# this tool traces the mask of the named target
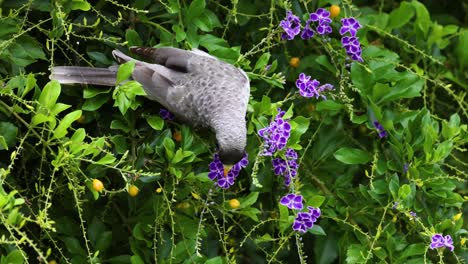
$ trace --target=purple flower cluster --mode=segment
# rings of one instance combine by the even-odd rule
[[[288,186],[290,185],[291,179],[297,175],[297,169],[299,168],[299,164],[297,162],[298,155],[297,154],[293,149],[289,148],[288,148],[285,154],[286,158],[286,160],[285,160],[281,158],[276,158],[272,160],[272,164],[274,169],[274,173],[277,175],[282,175],[285,177],[284,182],[285,185]]]
[[[248,156],[246,152],[242,159],[232,167],[230,171],[224,176],[224,167],[219,157],[219,153],[215,153],[212,161],[209,165],[210,172],[208,173],[208,177],[212,180],[216,180],[219,187],[226,189],[234,184],[235,180],[239,174],[241,169],[246,167],[248,164]]]
[[[436,234],[432,236],[431,241],[430,248],[432,249],[445,247],[449,248],[450,252],[454,250],[453,241],[450,235],[446,235],[445,237],[441,234]]]
[[[174,119],[174,115],[166,109],[165,108],[161,108],[159,112],[159,115],[165,120],[172,120]]]
[[[296,217],[294,221],[292,226],[293,230],[298,231],[304,234],[308,229],[312,228],[314,224],[318,219],[321,215],[321,211],[320,208],[315,208],[307,205],[308,212],[299,212]],[[298,195],[290,193],[284,196],[280,200],[280,204],[286,206],[290,209],[295,210],[303,210],[303,199],[302,195]]]
[[[317,100],[320,96],[321,97],[326,100],[326,97],[322,94],[320,94],[326,90],[333,90],[334,86],[328,83],[320,86],[320,82],[315,79],[311,80],[311,76],[306,75],[303,73],[301,73],[296,81],[296,86],[299,90],[301,96],[309,98],[314,96]]]
[[[332,31],[330,24],[332,21],[330,18],[330,12],[325,9],[322,8],[318,8],[315,12],[310,14],[309,18],[306,22],[306,28],[310,29],[310,24],[314,22],[318,23],[316,30],[319,35],[326,35],[331,33]],[[301,37],[304,39],[308,39],[314,35],[312,34],[309,38],[309,35],[303,32],[304,36],[304,38],[301,33]]]
[[[339,33],[344,37],[340,40],[347,53],[348,57],[353,60],[362,62],[363,60],[361,56],[362,51],[359,40],[356,36],[357,31],[362,27],[356,19],[351,17],[352,18],[344,18],[341,20],[342,26]],[[351,36],[343,36],[347,33]]]
[[[379,134],[379,137],[382,138],[387,137],[388,135],[387,131],[384,128],[378,121],[374,121],[373,124]]]
[[[303,208],[303,197],[300,195],[296,195],[291,193],[284,196],[280,199],[280,204],[281,204],[288,207],[289,209],[298,210],[302,210]]]
[[[290,11],[287,11],[287,15],[285,19],[280,22],[280,26],[282,27],[284,31],[281,36],[282,39],[292,40],[297,35],[300,33],[300,29],[301,25],[300,23],[300,19],[296,16]]]
[[[288,121],[283,119],[285,112],[278,108],[278,113],[274,120],[272,121],[269,126],[262,129],[258,131],[259,136],[261,136],[264,140],[264,148],[263,155],[268,156],[272,156],[276,151],[281,150],[285,147],[290,135],[291,130],[291,126]]]
[[[292,226],[293,230],[303,233],[305,233],[308,229],[312,228],[314,224],[321,215],[321,211],[320,208],[316,208],[309,206],[308,207],[308,212],[301,212],[297,214],[297,216],[294,221]]]

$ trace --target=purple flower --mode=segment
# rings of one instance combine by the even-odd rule
[[[449,248],[450,252],[454,250],[453,241],[450,235],[446,235],[445,237],[441,234],[436,234],[431,237],[431,241],[430,248],[433,249],[438,248],[445,247]]]
[[[309,25],[313,22],[317,22],[319,24],[317,25],[316,30],[319,35],[323,35],[330,34],[332,31],[330,24],[332,21],[330,18],[330,12],[325,9],[321,8],[320,8],[316,10],[316,12],[310,14],[309,19],[306,23],[306,28],[304,29],[305,31],[307,27],[311,30],[312,30]],[[305,34],[308,36],[307,34],[303,32],[303,34]],[[311,38],[313,35],[312,33]]]
[[[293,149],[289,148],[285,152],[286,160],[279,158],[272,159],[272,163],[275,175],[282,175],[285,177],[284,182],[285,186],[289,186],[292,178],[294,178],[297,174],[297,169],[299,168],[299,164],[297,164],[297,160],[298,156],[296,152]]]
[[[290,135],[291,127],[288,121],[283,119],[285,112],[278,108],[278,113],[274,120],[271,121],[269,126],[259,130],[258,133],[264,140],[264,148],[263,155],[268,156],[272,156],[276,151],[281,150],[285,147]]]
[[[305,233],[308,229],[312,228],[314,224],[320,216],[321,212],[319,208],[315,208],[310,206],[308,206],[308,212],[301,212],[297,214],[297,216],[294,221],[292,226],[293,230],[298,231],[302,233]]]
[[[301,73],[296,81],[296,86],[299,90],[301,96],[309,98],[314,96],[317,100],[320,96],[324,99],[326,99],[325,95],[320,94],[326,90],[332,90],[334,89],[333,85],[329,84],[325,84],[319,87],[320,83],[320,82],[315,79],[311,80],[311,76],[308,76],[303,73]]]
[[[341,19],[342,26],[340,30],[340,34],[343,35],[347,33],[348,31],[351,36],[355,37],[358,30],[359,29],[362,27],[361,25],[355,18],[351,17],[349,18],[345,18]]]
[[[300,195],[296,195],[291,193],[284,196],[280,199],[280,204],[281,204],[288,207],[289,209],[300,210],[303,208],[303,202],[302,204],[303,197]]]
[[[395,202],[392,207],[393,210],[396,210],[399,204],[398,202]]]
[[[285,19],[280,22],[280,26],[284,29],[284,33],[281,34],[281,38],[284,39],[290,40],[294,39],[294,37],[300,33],[300,19],[296,16],[290,11],[287,11],[287,14]]]
[[[373,124],[379,134],[379,137],[382,138],[387,137],[388,135],[387,131],[384,128],[378,121],[374,121]]]
[[[301,33],[301,35],[300,37],[305,40],[309,39],[313,37],[315,33],[313,29],[310,26],[310,25],[309,21],[307,21],[305,26]]]
[[[411,217],[410,216],[410,220],[413,220],[417,218],[417,214],[415,212],[411,211],[409,213]]]
[[[328,24],[332,22],[332,21],[330,18],[330,12],[325,9],[321,8],[318,8],[315,13],[311,13],[309,19],[314,22],[319,22],[317,23],[322,24],[326,23]]]
[[[224,176],[224,167],[219,157],[219,153],[215,153],[212,161],[209,165],[209,171],[208,176],[211,180],[215,181],[216,180],[219,187],[226,189],[234,184],[235,180],[239,174],[241,169],[246,167],[248,164],[248,156],[246,152],[242,159],[232,167],[230,171]]]
[[[358,37],[352,37],[346,36],[342,38],[341,42],[346,51],[347,54],[350,59],[361,62],[363,61],[361,55],[362,52]]]
[[[174,115],[166,109],[165,108],[161,108],[159,112],[159,115],[165,120],[172,120],[174,119]]]

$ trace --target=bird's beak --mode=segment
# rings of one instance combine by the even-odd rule
[[[228,173],[231,169],[233,166],[234,165],[224,165],[224,177],[226,177]]]

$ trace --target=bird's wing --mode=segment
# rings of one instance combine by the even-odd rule
[[[186,73],[189,71],[189,60],[193,55],[191,52],[175,48],[165,47],[160,48],[142,47],[131,47],[130,50],[133,53],[139,56],[146,61],[150,63],[154,63],[162,65],[172,70],[181,72]]]

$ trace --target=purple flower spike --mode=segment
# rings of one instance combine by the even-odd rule
[[[219,153],[215,153],[212,161],[209,165],[209,171],[208,176],[211,180],[216,181],[218,186],[222,188],[226,189],[233,185],[242,168],[245,168],[248,164],[248,156],[245,152],[242,159],[237,163],[233,166],[226,176],[224,174],[224,167],[219,157]]]
[[[300,33],[300,19],[296,16],[290,11],[287,11],[287,14],[285,19],[280,22],[280,26],[283,28],[284,32],[281,36],[282,39],[292,40],[297,35]]]
[[[172,120],[174,119],[174,115],[166,109],[165,108],[161,108],[159,112],[159,115],[165,120]]]
[[[358,30],[359,29],[362,27],[361,25],[355,18],[351,17],[352,18],[345,18],[341,19],[342,26],[340,30],[340,34],[343,35],[347,33],[348,31],[351,36],[355,37]]]
[[[273,169],[276,176],[277,175],[283,175],[284,177],[284,182],[285,186],[289,186],[292,178],[293,178],[297,175],[297,171],[299,167],[299,164],[297,164],[297,160],[298,156],[296,152],[293,149],[289,148],[286,151],[285,155],[286,157],[286,161],[281,158],[276,158],[272,160]]]
[[[344,36],[341,41],[343,46],[344,47],[349,58],[356,61],[362,62],[363,60],[361,56],[362,51],[361,48],[358,37],[352,37]]]
[[[373,124],[379,134],[379,137],[382,138],[387,137],[388,135],[387,131],[384,128],[378,121],[374,121]]]
[[[291,130],[291,126],[288,121],[283,119],[285,112],[278,108],[278,115],[271,122],[269,126],[259,130],[258,133],[264,140],[264,148],[263,155],[268,156],[272,156],[276,151],[281,150],[285,147],[290,135]]]
[[[308,212],[303,212],[299,213],[294,221],[292,226],[293,230],[303,233],[305,233],[308,229],[312,228],[314,224],[318,219],[321,215],[321,212],[319,208],[315,208],[310,206],[308,206]]]
[[[450,235],[446,235],[445,237],[441,234],[436,234],[431,237],[431,241],[430,248],[432,249],[445,247],[449,248],[450,252],[454,250],[453,241]]]
[[[303,207],[303,197],[300,195],[291,194],[287,194],[280,199],[280,204],[281,204],[288,207],[290,209],[297,210],[301,210]]]
[[[314,96],[317,100],[320,96],[324,99],[326,99],[325,95],[320,94],[326,90],[332,90],[334,89],[333,85],[329,84],[325,84],[319,87],[320,83],[320,82],[315,79],[311,80],[311,76],[308,76],[303,73],[301,73],[296,81],[296,86],[299,90],[301,96],[309,98]]]

